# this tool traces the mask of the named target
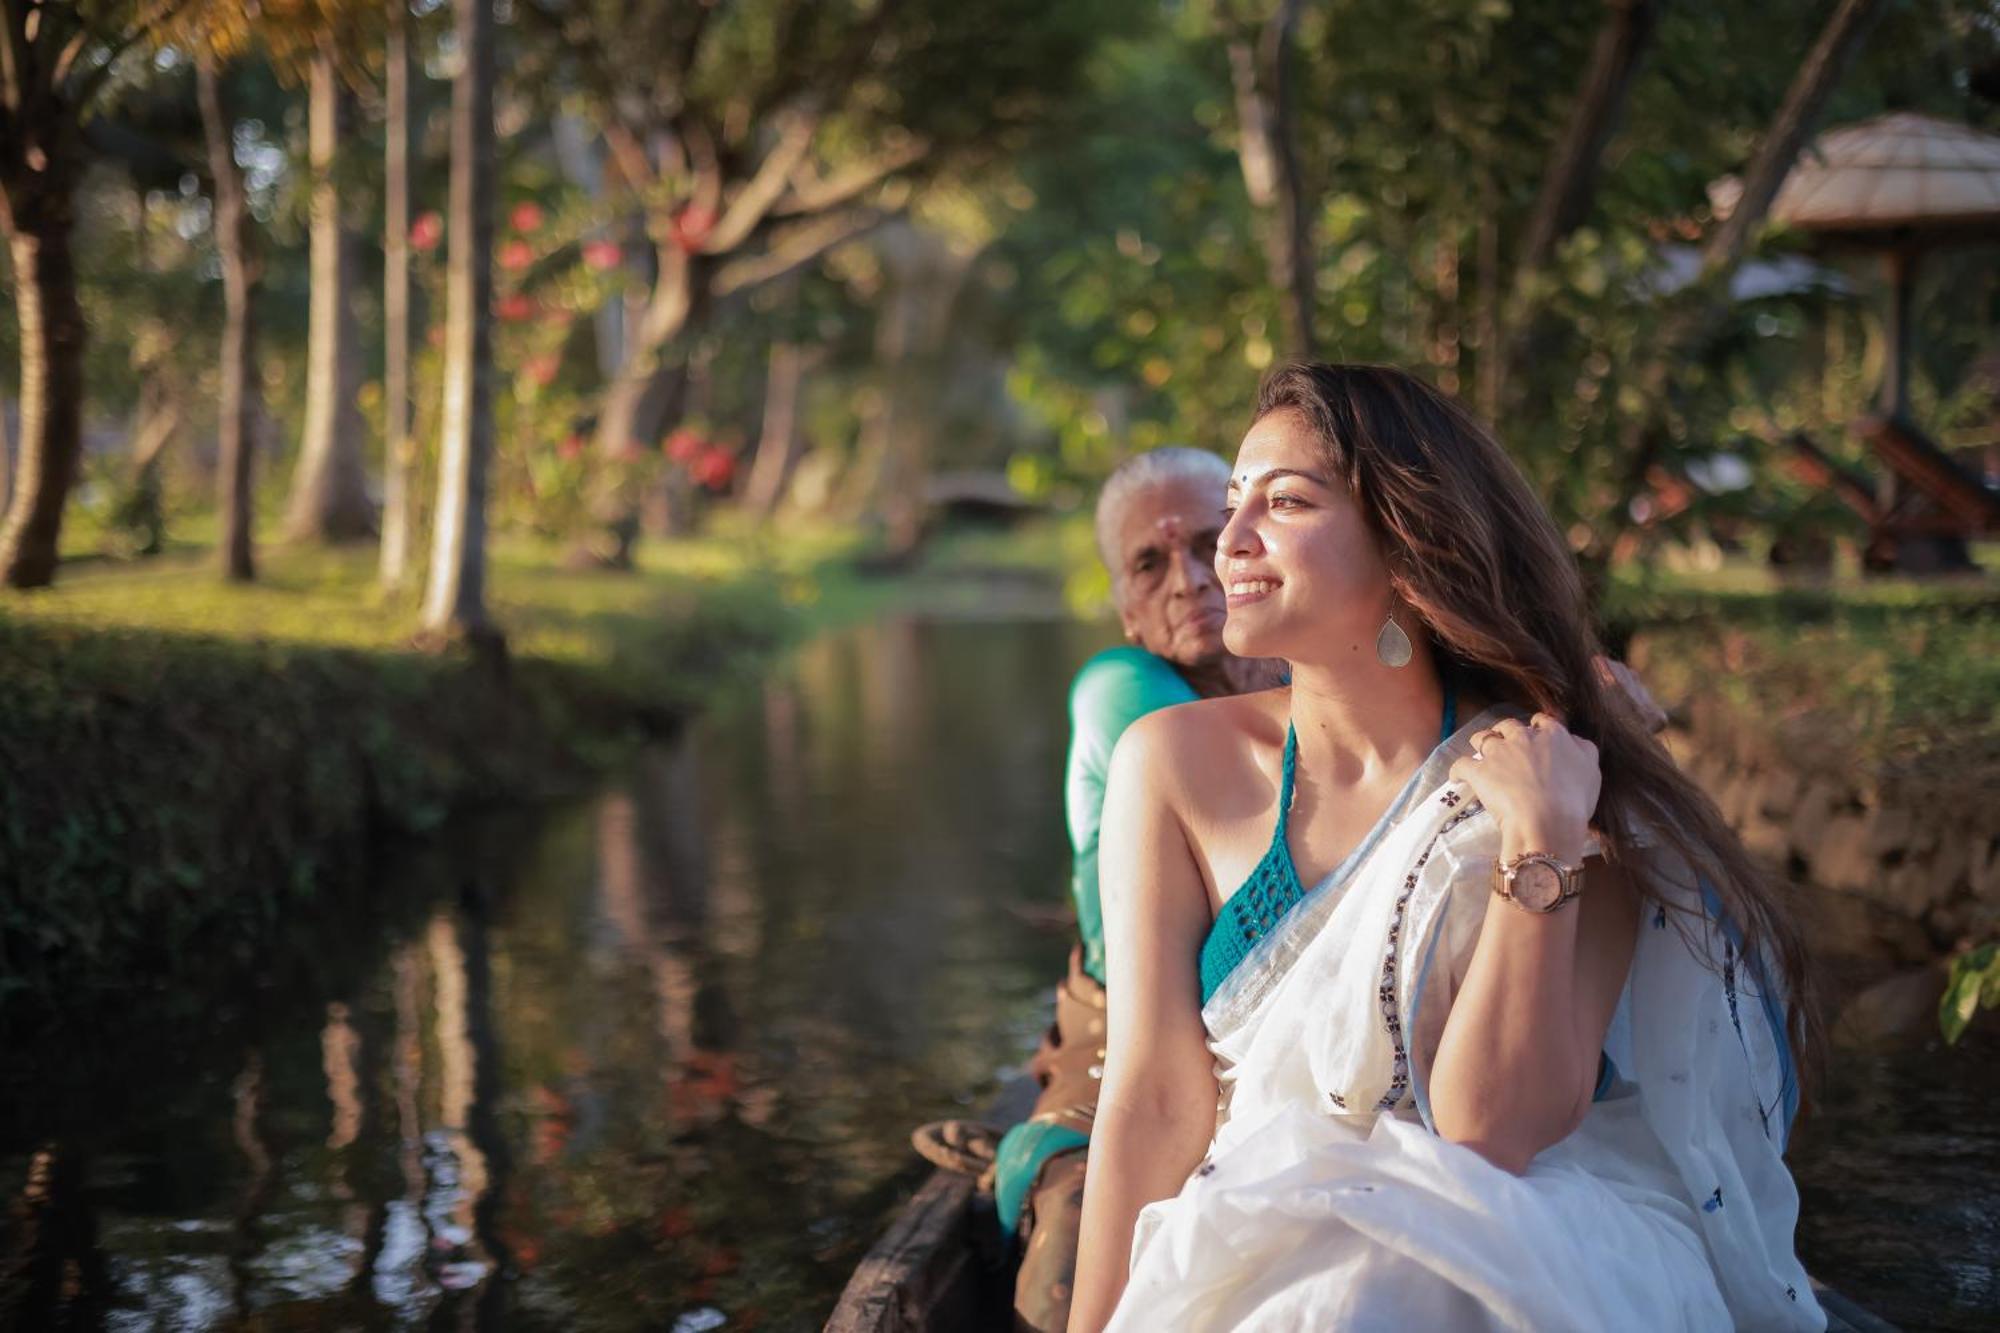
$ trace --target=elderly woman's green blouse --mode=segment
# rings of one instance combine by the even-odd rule
[[[1121,646],[1099,653],[1083,666],[1072,684],[1069,701],[1071,737],[1066,774],[1065,807],[1073,854],[1071,887],[1082,944],[1084,970],[1102,985],[1104,981],[1104,930],[1097,869],[1101,815],[1111,753],[1124,729],[1148,712],[1197,699],[1196,692],[1168,661],[1139,647]]]

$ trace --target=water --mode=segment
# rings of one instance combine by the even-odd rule
[[[1812,1271],[1867,1308],[1907,1329],[1992,1330],[2000,1327],[2000,1030],[1999,1015],[1983,1013],[1957,1048],[1914,1042],[1890,1052],[1838,1051],[1820,1109],[1802,1124],[1791,1157],[1801,1196],[1800,1252]]]
[[[137,1329],[490,1327],[600,1330],[816,1328],[870,1239],[920,1176],[906,1134],[919,1121],[974,1108],[1034,1044],[1067,943],[1049,919],[1065,900],[1066,850],[1059,815],[1066,681],[1104,631],[1062,624],[890,621],[815,642],[584,803],[488,820],[400,853],[361,909],[300,922],[258,959],[217,959],[211,984],[143,994],[111,1024],[54,1028],[0,1069],[0,1175],[13,1211],[0,1232],[0,1325]],[[1992,1044],[1887,1062],[1847,1059],[1826,1111],[1801,1139],[1802,1245],[1813,1269],[1907,1327],[1977,1328],[1995,1302],[2000,1151]]]

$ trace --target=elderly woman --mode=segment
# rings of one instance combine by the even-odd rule
[[[1235,658],[1223,646],[1224,596],[1213,565],[1228,466],[1208,451],[1168,447],[1136,455],[1114,471],[1099,494],[1094,527],[1127,644],[1101,652],[1081,668],[1070,690],[1071,739],[1066,772],[1066,816],[1073,853],[1072,892],[1080,939],[1058,992],[1056,1018],[1030,1067],[1043,1088],[1030,1118],[1000,1141],[995,1172],[995,1194],[1002,1227],[1019,1233],[1024,1257],[1016,1285],[1016,1327],[1059,1331],[1068,1322],[1085,1154],[1102,1070],[1104,946],[1097,882],[1098,827],[1110,755],[1120,735],[1137,718],[1170,705],[1262,687],[1277,680],[1269,664]]]

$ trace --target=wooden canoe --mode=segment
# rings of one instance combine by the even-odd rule
[[[825,1327],[825,1333],[999,1333],[1011,1329],[1012,1274],[990,1199],[978,1193],[973,1176],[939,1169],[928,1179],[858,1265]],[[1828,1317],[1828,1333],[1896,1333],[1895,1327],[1815,1280],[1813,1287]],[[1024,1117],[1034,1100],[1034,1084],[1024,1078],[1009,1084],[987,1116],[990,1123],[1009,1125]]]
[[[999,1333],[1012,1328],[1012,1269],[990,1198],[979,1193],[971,1175],[941,1169],[934,1171],[858,1265],[825,1327],[826,1333]],[[988,1124],[1011,1125],[1027,1117],[1038,1090],[1033,1080],[1023,1076],[1009,1082],[987,1113]]]

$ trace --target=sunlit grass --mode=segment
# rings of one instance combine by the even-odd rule
[[[383,592],[377,578],[377,553],[372,544],[333,549],[272,545],[259,552],[259,581],[248,585],[222,582],[207,552],[179,551],[147,560],[96,560],[67,565],[56,588],[0,601],[0,615],[31,623],[230,638],[386,653],[413,653],[421,602],[422,567],[399,593]],[[824,598],[801,596],[801,588],[819,590],[830,576],[823,571],[852,546],[852,536],[831,529],[790,534],[783,544],[729,534],[644,543],[633,573],[565,568],[562,546],[528,537],[497,540],[489,560],[489,607],[513,654],[589,666],[610,660],[621,637],[695,614],[704,599],[728,594],[774,614],[789,614]]]
[[[1939,579],[1865,578],[1855,574],[1820,580],[1790,578],[1747,560],[1709,572],[1664,574],[1622,571],[1604,600],[1612,618],[1644,632],[1647,680],[1663,697],[1684,698],[1703,690],[1720,696],[1756,726],[1797,728],[1860,761],[1898,763],[1938,754],[1977,756],[2000,744],[2000,588],[1990,573]]]

